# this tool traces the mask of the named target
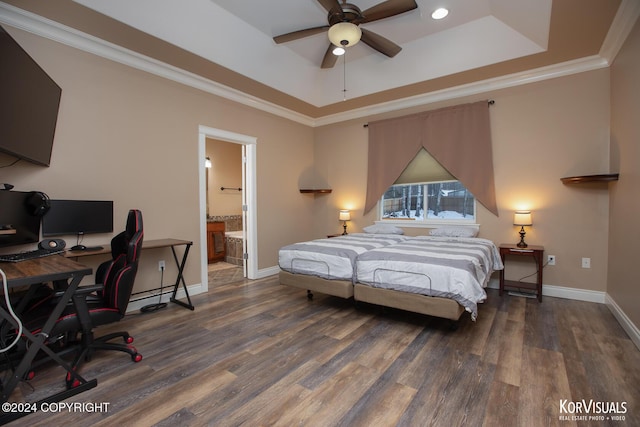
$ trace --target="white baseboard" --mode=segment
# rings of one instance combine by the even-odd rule
[[[628,317],[624,312],[612,298],[609,294],[606,294],[606,304],[609,309],[633,342],[640,351],[640,331]]]
[[[139,310],[143,307],[147,305],[163,302],[164,303],[169,303],[171,295],[173,291],[173,286],[167,286],[163,292],[161,298],[157,291],[153,296],[144,298],[130,300],[129,304],[127,308],[127,313]],[[189,296],[192,297],[201,293],[205,292],[205,287],[200,284],[189,285],[188,288]],[[186,295],[183,288],[181,286],[176,294],[176,299],[187,302]]]
[[[258,278],[263,278],[274,275],[278,274],[280,272],[280,268],[278,266],[274,266],[264,269],[258,270]]]
[[[573,288],[551,285],[547,285],[543,284],[542,292],[543,296],[555,297],[576,300],[600,303],[605,303],[605,292],[599,291],[595,291]],[[499,289],[499,279],[491,279],[486,287],[493,289]]]
[[[543,285],[543,296],[548,296],[576,300],[599,303],[604,303],[606,293],[601,291],[596,291],[573,288],[550,285]]]

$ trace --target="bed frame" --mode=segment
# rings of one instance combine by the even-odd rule
[[[338,280],[331,280],[325,279],[315,276],[291,273],[281,270],[279,274],[280,284],[307,290],[307,299],[313,299],[313,291],[340,297],[347,299],[354,296],[354,289],[352,281]]]
[[[284,271],[279,271],[280,284],[307,290],[307,299],[313,299],[313,291],[345,298],[354,298],[354,300],[418,313],[447,319],[451,321],[451,328],[456,329],[461,316],[466,310],[455,300],[439,297],[433,297],[417,294],[372,287],[358,283],[354,285],[350,281],[338,280],[329,280],[318,277],[301,274],[294,274]]]

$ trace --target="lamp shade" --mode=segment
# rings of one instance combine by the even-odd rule
[[[205,168],[210,168],[212,167],[212,163],[210,157],[206,157],[205,160]]]
[[[331,26],[328,31],[328,37],[332,44],[339,47],[348,47],[357,44],[360,40],[362,32],[360,28],[356,25],[348,22],[340,22]]]
[[[342,221],[349,221],[350,219],[350,211],[348,210],[340,210],[339,213],[339,220]]]
[[[529,211],[516,211],[514,215],[514,220],[513,224],[519,226],[531,226],[532,224],[532,219],[531,212]]]

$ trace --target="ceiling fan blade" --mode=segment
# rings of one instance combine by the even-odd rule
[[[276,36],[272,39],[276,42],[275,43],[279,44],[295,40],[317,34],[327,30],[330,26],[326,25],[325,26],[315,27],[296,31]]]
[[[417,8],[417,4],[415,0],[387,0],[362,12],[364,19],[356,21],[359,23],[366,23],[382,19],[404,13]]]
[[[328,68],[333,68],[337,61],[338,57],[339,56],[337,56],[333,54],[333,49],[336,47],[331,44],[330,44],[324,56],[321,66],[321,68],[325,69]]]
[[[329,12],[333,9],[337,7],[340,8],[340,4],[338,0],[318,0],[321,5]]]
[[[400,46],[385,38],[364,28],[361,28],[362,34],[361,41],[378,51],[391,58],[398,54],[402,49]]]

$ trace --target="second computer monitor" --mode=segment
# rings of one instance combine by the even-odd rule
[[[113,201],[79,200],[51,200],[51,205],[49,210],[42,219],[42,233],[43,237],[47,237],[65,235],[79,235],[101,233],[111,233],[113,230]]]

